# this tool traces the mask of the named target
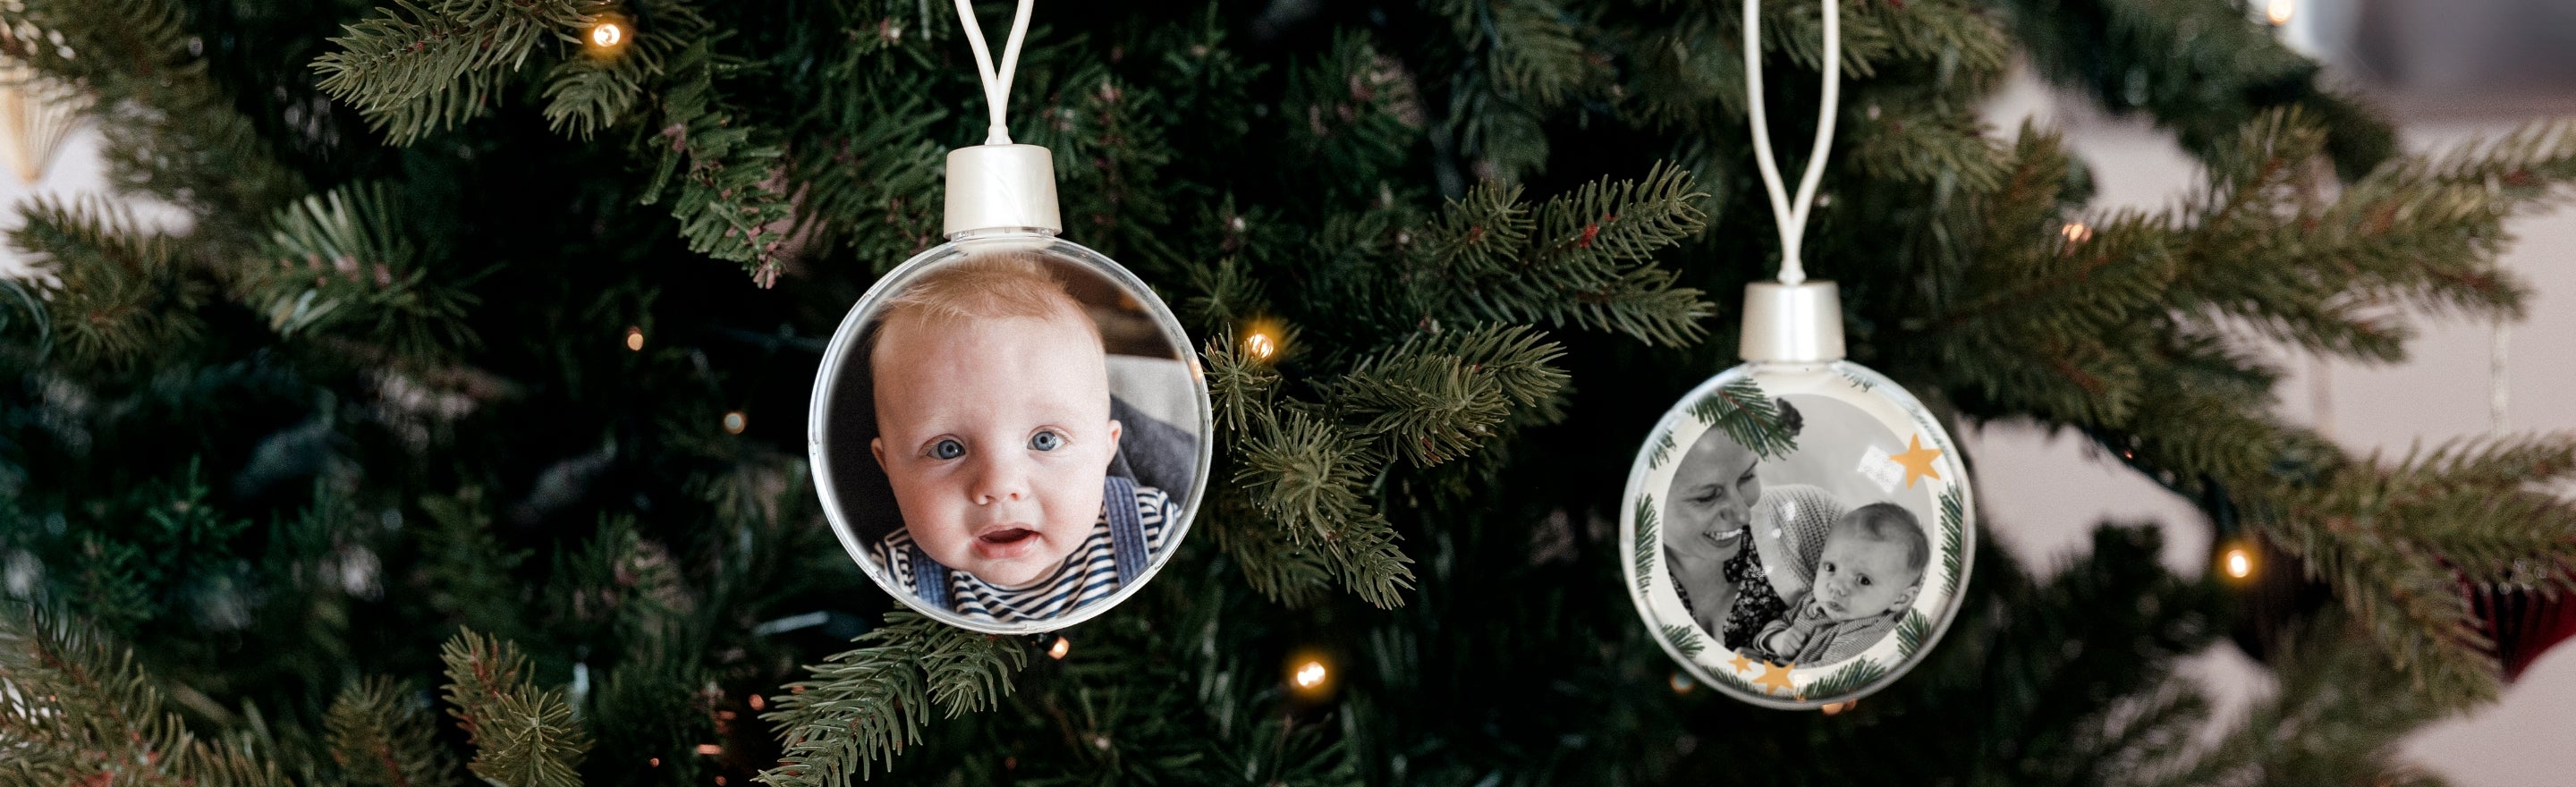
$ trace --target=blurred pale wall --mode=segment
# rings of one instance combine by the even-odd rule
[[[2020,558],[2041,566],[2060,564],[2065,554],[2085,548],[2092,525],[2106,519],[2159,521],[2168,537],[2164,562],[2175,570],[2201,574],[2209,563],[2209,522],[2188,504],[2071,435],[2052,437],[2033,426],[2000,424],[1960,436],[1975,465],[1987,528]],[[2494,329],[2490,324],[2417,317],[2409,362],[2384,368],[2327,362],[2284,351],[2277,357],[2294,374],[2278,390],[2286,417],[2320,427],[2351,449],[2402,455],[2412,447],[2489,433]],[[2554,649],[2508,688],[2501,702],[2415,734],[2403,754],[2466,787],[2563,787],[2576,781],[2576,676],[2576,640]],[[2516,242],[2503,263],[2536,289],[2528,320],[2510,327],[2506,339],[2507,429],[2576,431],[2576,264],[2576,207],[2512,220]],[[2058,127],[2092,170],[2099,188],[2095,209],[2169,207],[2199,182],[2198,165],[2143,119],[2105,117],[2081,97],[2059,95],[2024,73],[1986,109],[1995,127],[2009,131],[2027,116]],[[2494,112],[2485,117],[2403,100],[2389,102],[2409,151],[2439,150],[2515,128],[2527,112]],[[2232,645],[2222,644],[2191,664],[2234,713],[2250,696],[2271,690],[2265,673]]]

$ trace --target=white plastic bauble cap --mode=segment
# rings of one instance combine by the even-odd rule
[[[1053,236],[1062,230],[1050,152],[1044,147],[1021,144],[986,144],[952,150],[947,159],[944,235],[953,238],[962,233],[984,230],[1030,230]]]
[[[1746,362],[1815,363],[1838,361],[1845,357],[1845,343],[1837,288],[1834,282],[1810,280],[1795,285],[1759,281],[1747,285],[1739,353]]]

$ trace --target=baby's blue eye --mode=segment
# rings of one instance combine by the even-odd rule
[[[952,438],[948,439],[942,439],[933,445],[930,452],[933,457],[939,459],[953,459],[963,455],[965,450],[961,442]]]
[[[1052,451],[1062,446],[1064,442],[1064,437],[1055,431],[1040,431],[1032,436],[1029,443],[1030,448],[1039,451]]]

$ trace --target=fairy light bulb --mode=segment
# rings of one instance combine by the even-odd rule
[[[2081,243],[2090,239],[2094,231],[2087,225],[2081,222],[2067,222],[2061,229],[2062,236],[2070,243]]]
[[[2270,23],[2277,26],[2287,24],[2295,15],[2297,8],[2297,0],[2270,0],[2266,3],[2265,14]]]
[[[1068,655],[1070,646],[1068,638],[1061,636],[1057,636],[1047,650],[1047,654],[1053,659],[1062,660]]]
[[[1328,669],[1320,661],[1308,661],[1298,667],[1293,675],[1292,680],[1300,689],[1311,690],[1323,685],[1329,674]]]
[[[639,327],[629,326],[625,331],[624,343],[629,350],[640,352],[644,344],[644,335]]]
[[[1285,688],[1297,699],[1311,703],[1327,701],[1337,693],[1340,676],[1338,665],[1329,653],[1317,647],[1303,647],[1292,651],[1282,663]]]
[[[1827,704],[1818,709],[1827,716],[1837,715],[1850,710],[1856,705],[1857,699]]]
[[[747,416],[740,411],[730,411],[725,414],[722,421],[723,427],[728,434],[738,435],[743,433],[747,427]]]
[[[585,36],[589,51],[595,56],[613,56],[621,51],[631,39],[624,20],[611,16],[601,18],[592,24]]]
[[[2222,569],[2229,578],[2241,580],[2249,578],[2253,573],[2255,565],[2250,551],[2242,545],[2228,547],[2222,558]]]
[[[1259,360],[1268,360],[1276,353],[1276,340],[1266,332],[1254,332],[1245,338],[1245,350]]]

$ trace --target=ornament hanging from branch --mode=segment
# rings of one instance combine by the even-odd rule
[[[1062,229],[1051,155],[1044,147],[1012,143],[1006,127],[1007,99],[1032,7],[1022,0],[998,67],[966,0],[956,7],[980,70],[991,121],[985,143],[954,150],[947,158],[946,241],[890,270],[851,310],[826,350],[809,413],[809,452],[828,519],[847,551],[882,588],[933,620],[986,633],[1019,634],[1057,630],[1101,614],[1139,589],[1175,551],[1199,506],[1211,462],[1213,409],[1194,343],[1166,304],[1132,272],[1098,252],[1058,236]]]
[[[1773,162],[1761,90],[1758,4],[1746,3],[1744,29],[1748,94],[1757,160],[1778,222],[1784,257],[1778,282],[1748,285],[1739,364],[1702,383],[1666,413],[1635,460],[1622,507],[1622,541],[1633,546],[1625,568],[1632,599],[1661,646],[1694,678],[1745,702],[1776,708],[1838,710],[1897,679],[1925,656],[1957,612],[1974,550],[1974,506],[1961,461],[1950,436],[1914,396],[1876,372],[1845,360],[1837,287],[1804,278],[1800,241],[1831,141],[1839,87],[1839,24],[1834,2],[1824,4],[1824,90],[1817,137],[1793,204]]]

